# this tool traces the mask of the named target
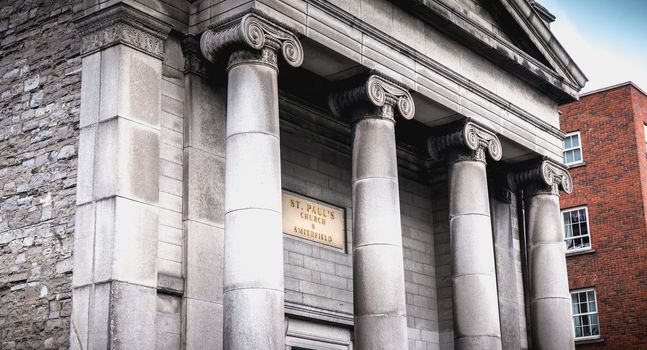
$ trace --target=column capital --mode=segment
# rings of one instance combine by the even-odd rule
[[[302,46],[298,38],[290,31],[272,22],[258,13],[255,12],[217,24],[210,26],[208,30],[203,33],[200,42],[200,47],[203,55],[211,62],[215,62],[223,55],[229,55],[229,68],[246,61],[252,61],[277,67],[277,52],[280,50],[284,60],[292,67],[298,67],[302,64],[304,55]]]
[[[525,169],[508,174],[508,180],[513,187],[517,188],[521,186],[527,191],[526,196],[530,196],[541,193],[546,193],[558,195],[560,189],[567,193],[571,193],[573,189],[573,184],[572,179],[567,169],[561,165],[548,159],[543,159],[538,161],[534,161]]]
[[[485,162],[486,158],[485,149],[491,158],[496,161],[500,160],[502,156],[502,146],[496,134],[468,120],[463,122],[450,127],[442,133],[438,135],[430,136],[427,141],[428,152],[433,159],[438,160],[443,158],[445,152],[451,149],[458,148],[464,152],[459,152],[459,159],[475,160]]]
[[[84,16],[74,21],[82,40],[81,45],[81,55],[86,56],[115,45],[122,44],[130,47],[159,59],[163,59],[164,51],[163,46],[172,26],[126,4],[120,3],[115,5]]]
[[[329,105],[334,114],[342,116],[348,113],[352,114],[353,120],[358,120],[364,118],[383,118],[394,120],[395,112],[399,115],[406,119],[412,119],[415,113],[415,106],[412,98],[407,89],[399,85],[376,73],[372,73],[365,79],[359,81],[353,80],[354,84],[349,84],[350,87],[329,95]]]

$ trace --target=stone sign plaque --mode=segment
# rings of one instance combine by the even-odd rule
[[[282,197],[283,225],[283,232],[290,235],[307,239],[319,243],[340,249],[345,249],[345,212],[344,208],[333,206],[311,199],[284,191]]]

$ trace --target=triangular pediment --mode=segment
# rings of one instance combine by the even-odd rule
[[[587,79],[551,32],[548,23],[555,18],[534,0],[400,0],[399,2],[426,22],[458,40],[509,72],[518,76],[550,95],[559,102],[566,102],[576,99]]]
[[[505,39],[532,57],[536,59],[548,67],[556,69],[549,61],[542,49],[538,47],[536,41],[528,33],[520,23],[516,20],[514,15],[507,8],[503,1],[481,0],[474,0],[486,10],[480,13],[480,15],[492,21],[498,33]]]

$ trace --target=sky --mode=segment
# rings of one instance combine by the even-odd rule
[[[540,3],[556,16],[556,20],[551,25],[551,29],[558,40],[582,70],[589,80],[582,92],[594,90],[627,81],[632,81],[647,92],[647,0],[539,0]]]

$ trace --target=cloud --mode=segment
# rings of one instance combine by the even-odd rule
[[[589,81],[582,92],[594,90],[627,81],[632,81],[642,88],[647,89],[647,71],[645,67],[644,60],[629,49],[615,44],[607,39],[591,37],[586,31],[580,30],[564,13],[560,13],[557,19],[551,26],[551,30],[579,67],[583,70]]]

